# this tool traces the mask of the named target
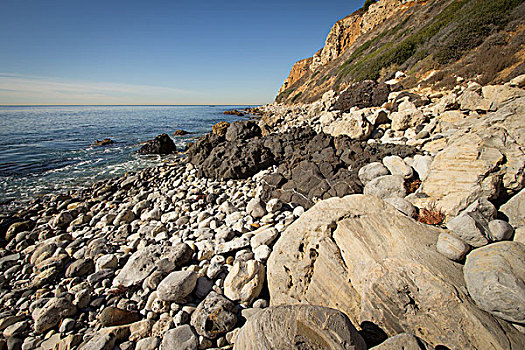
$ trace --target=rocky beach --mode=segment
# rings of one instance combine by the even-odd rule
[[[523,346],[525,233],[523,205],[525,102],[524,77],[505,85],[483,86],[469,81],[448,92],[414,91],[388,93],[381,106],[360,108],[343,93],[328,92],[318,103],[289,107],[277,104],[263,106],[261,120],[223,123],[189,147],[186,156],[165,165],[95,184],[70,195],[52,195],[35,201],[2,224],[4,243],[0,253],[1,277],[0,347],[10,349],[211,349],[283,349],[291,347],[309,349],[387,349],[414,348],[509,349]],[[353,105],[346,112],[341,103]]]
[[[164,164],[87,185],[79,190],[41,196],[0,221],[0,350],[163,350],[232,349],[236,350],[333,349],[417,350],[426,349],[525,349],[525,76],[522,64],[500,69],[510,74],[484,83],[480,77],[449,75],[452,84],[428,83],[436,71],[419,76],[412,67],[388,61],[396,70],[377,79],[357,79],[353,82],[338,82],[337,89],[323,83],[311,86],[320,71],[327,72],[346,55],[361,53],[384,38],[370,39],[372,31],[387,28],[390,34],[399,14],[409,14],[403,25],[429,14],[449,26],[437,13],[454,1],[432,2],[428,12],[419,12],[428,2],[412,0],[367,1],[363,8],[333,25],[325,47],[313,57],[296,63],[275,102],[252,109],[229,111],[228,115],[258,114],[258,118],[216,123],[208,133],[188,143],[183,151],[166,133],[144,144],[138,154],[172,154]]]

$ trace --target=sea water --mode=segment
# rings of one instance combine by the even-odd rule
[[[233,122],[240,117],[223,115],[224,110],[245,108],[245,106],[0,106],[0,212],[9,211],[37,196],[50,193],[61,193],[88,185],[99,180],[119,175],[162,163],[166,157],[140,155],[136,153],[142,142],[149,140],[162,133],[166,133],[171,136],[179,150],[184,149],[185,145],[196,137],[210,131],[212,125],[223,120]],[[93,141],[111,138],[116,143],[106,146],[95,146]],[[173,132],[178,129],[182,129],[192,134],[174,137]]]

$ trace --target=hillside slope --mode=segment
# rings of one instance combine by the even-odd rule
[[[476,79],[483,84],[505,82],[525,72],[525,5],[523,0],[379,0],[336,22],[328,34],[324,47],[312,57],[298,61],[292,68],[290,74],[279,91],[276,101],[288,104],[310,102],[318,99],[328,90],[342,91],[353,82],[369,79],[387,81],[399,70],[406,72],[408,77],[398,83],[404,88],[410,88],[421,83],[425,85],[454,86],[457,77]]]

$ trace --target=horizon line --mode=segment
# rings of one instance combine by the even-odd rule
[[[265,104],[215,104],[209,103],[211,104],[0,104],[0,107],[35,107],[56,106],[261,106]]]

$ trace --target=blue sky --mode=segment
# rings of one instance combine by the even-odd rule
[[[0,8],[0,104],[260,104],[272,102],[294,61],[310,56],[323,46],[327,33],[334,22],[361,7],[363,1],[226,1],[127,1],[69,0],[65,1],[41,0],[1,0]]]

